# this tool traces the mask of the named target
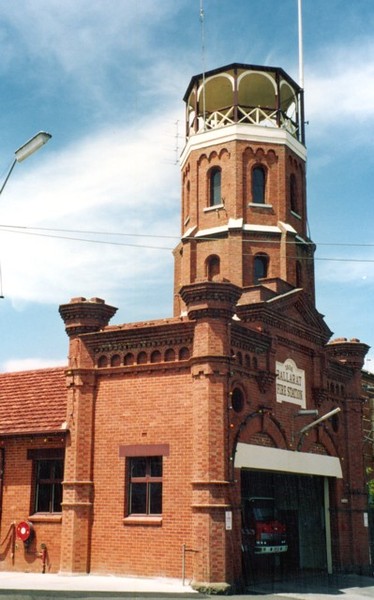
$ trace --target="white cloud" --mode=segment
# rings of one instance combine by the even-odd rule
[[[345,284],[355,286],[355,288],[364,288],[367,293],[367,288],[374,285],[374,257],[367,252],[360,257],[352,260],[351,256],[346,259],[343,256],[340,260],[329,259],[327,252],[325,260],[316,260],[316,270],[318,275],[318,279],[320,283],[326,282],[330,283],[334,283],[344,282]],[[338,249],[335,255],[341,256],[341,251]]]
[[[114,0],[79,0],[79,4],[74,0],[37,0],[26,2],[22,0],[15,5],[10,3],[2,8],[3,33],[6,25],[17,32],[13,44],[10,30],[7,44],[12,48],[14,60],[19,56],[20,43],[29,55],[47,61],[56,61],[66,73],[80,71],[90,66],[97,66],[97,58],[100,63],[113,59],[113,49],[131,49],[146,55],[148,45],[147,40],[150,31],[159,25],[160,21],[175,14],[179,9],[172,0],[164,0],[160,3],[153,0],[128,0],[121,2]]]
[[[53,152],[53,140],[36,156],[31,158],[26,174],[22,175],[21,166],[17,166],[17,175],[8,184],[6,198],[2,211],[2,222],[10,226],[0,239],[4,286],[7,296],[18,302],[22,300],[59,303],[73,296],[82,295],[88,297],[97,295],[116,299],[128,289],[147,279],[160,275],[178,239],[157,239],[146,236],[155,235],[179,235],[179,167],[174,164],[175,157],[173,133],[177,115],[168,111],[169,120],[151,115],[142,123],[93,133],[86,139],[59,152]],[[103,243],[94,243],[52,239],[51,235],[98,240]],[[56,232],[22,229],[22,226],[31,227],[56,228],[67,231]],[[69,230],[102,231],[102,235],[69,233]],[[104,232],[142,236],[105,235]],[[140,247],[130,247],[123,244],[132,244]]]
[[[319,54],[316,64],[307,65],[306,76],[307,118],[313,119],[313,129],[320,124],[325,125],[338,123],[342,129],[354,127],[358,124],[368,125],[374,119],[374,43],[372,38],[362,38],[357,41],[342,46],[328,47],[323,47],[323,60]]]
[[[24,371],[47,368],[54,368],[67,365],[67,361],[49,359],[37,358],[28,358],[24,359],[11,359],[1,364],[1,372],[7,372]]]

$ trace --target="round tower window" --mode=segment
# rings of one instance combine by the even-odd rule
[[[244,406],[244,396],[242,390],[239,388],[235,388],[232,392],[231,403],[233,410],[238,413],[241,412]]]

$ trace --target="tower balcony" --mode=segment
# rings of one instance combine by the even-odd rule
[[[196,76],[192,78],[184,98],[186,105],[186,135],[187,139],[195,134],[236,124],[247,124],[262,127],[276,128],[285,130],[301,143],[305,144],[303,91],[282,69],[274,67],[266,67],[235,63]]]

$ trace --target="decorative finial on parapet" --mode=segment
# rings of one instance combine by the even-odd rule
[[[186,305],[188,317],[194,320],[201,318],[224,318],[231,319],[235,312],[237,302],[241,295],[242,291],[238,286],[226,281],[207,281],[203,281],[183,286],[180,291],[182,299]]]
[[[336,338],[326,345],[327,352],[330,357],[355,369],[363,369],[365,357],[369,349],[368,345],[355,338],[349,340],[346,338]]]
[[[92,298],[89,300],[83,297],[72,298],[68,304],[64,304],[59,307],[59,313],[65,324],[65,328],[67,335],[71,338],[83,334],[97,332],[107,326],[110,320],[116,312],[117,308],[105,304],[105,301],[99,298]]]

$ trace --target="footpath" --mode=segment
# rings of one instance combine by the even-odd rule
[[[96,575],[91,574],[82,576],[55,574],[44,574],[9,572],[0,572],[0,600],[63,600],[71,599],[98,600],[127,598],[140,599],[144,598],[176,600],[218,598],[212,595],[205,595],[194,591],[190,585],[183,585],[181,580],[164,578],[145,578]],[[374,599],[374,577],[367,577],[356,575],[336,575],[330,576],[318,574],[306,576],[302,574],[287,581],[263,581],[249,585],[245,593],[230,596],[235,600],[362,600]]]

